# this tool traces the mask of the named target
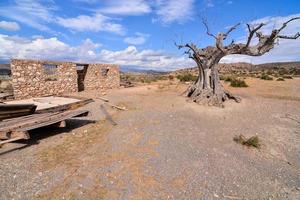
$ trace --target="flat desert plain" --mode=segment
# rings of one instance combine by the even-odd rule
[[[95,102],[85,106],[92,113],[88,118],[69,120],[67,128],[44,128],[31,133],[32,139],[28,142],[24,141],[7,144],[0,149],[0,199],[169,199],[299,199],[300,195],[300,79],[280,81],[269,81],[247,78],[248,88],[233,88],[224,83],[225,87],[242,98],[241,104],[231,101],[225,102],[225,108],[209,107],[187,102],[185,97],[180,95],[188,85],[182,83],[165,81],[137,87],[112,90],[105,96],[113,103],[127,108],[127,111],[118,111],[106,105],[110,117],[105,116],[101,110],[102,100],[96,98],[101,96],[100,92],[83,92],[76,95],[95,98]],[[257,135],[262,143],[260,148],[247,147],[233,142],[233,136],[241,134],[247,137]]]

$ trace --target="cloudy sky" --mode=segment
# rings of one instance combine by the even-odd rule
[[[145,69],[169,70],[193,66],[193,62],[183,55],[183,51],[178,50],[175,46],[174,42],[180,43],[193,42],[202,48],[215,42],[205,34],[205,30],[201,22],[201,18],[206,18],[213,33],[224,31],[238,22],[255,24],[261,22],[269,23],[262,31],[266,33],[270,32],[272,28],[279,26],[290,17],[300,16],[300,1],[292,0],[274,0],[270,1],[250,0],[111,0],[0,0],[0,63],[8,62],[12,58],[44,59],[51,60],[65,60],[83,62],[94,62],[115,63],[124,66],[132,66]],[[286,40],[280,40],[275,49],[266,55],[258,58],[254,58],[243,56],[229,56],[224,58],[222,62],[236,62],[240,61],[256,63],[283,61],[300,61],[300,38],[296,41]],[[246,26],[243,25],[231,35],[236,41],[244,42],[247,32]],[[300,20],[290,24],[285,33],[290,35],[300,31]]]

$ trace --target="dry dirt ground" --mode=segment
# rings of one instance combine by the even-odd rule
[[[250,88],[228,88],[243,98],[242,103],[227,102],[225,108],[206,107],[187,102],[180,94],[187,85],[164,82],[151,85],[110,91],[106,97],[116,104],[127,107],[129,111],[117,111],[105,106],[117,125],[113,125],[111,121],[105,119],[100,107],[103,102],[97,99],[95,103],[89,104],[84,108],[91,110],[91,116],[84,120],[68,120],[69,127],[62,129],[41,129],[31,133],[32,139],[28,142],[24,141],[5,145],[0,150],[0,199],[125,199],[292,199],[300,199],[300,79],[287,80],[283,82],[246,79]],[[232,137],[242,134],[248,137],[257,134],[261,140],[263,146],[259,149],[246,147],[234,142]],[[101,93],[96,92],[79,94],[96,98]]]

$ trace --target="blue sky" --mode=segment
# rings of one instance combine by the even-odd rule
[[[101,62],[135,66],[140,68],[165,70],[193,66],[193,62],[183,55],[183,51],[178,50],[174,45],[174,41],[180,43],[193,42],[202,47],[215,44],[213,40],[206,35],[201,19],[206,18],[213,33],[224,31],[229,27],[239,22],[244,23],[231,36],[238,42],[243,42],[247,33],[245,23],[254,23],[264,22],[269,24],[262,31],[266,33],[270,32],[272,28],[280,25],[287,19],[294,16],[300,16],[300,1],[294,0],[274,0],[270,1],[248,0],[142,0],[66,0],[62,1],[54,0],[0,0],[0,62],[6,62],[11,58],[45,59],[56,60],[66,60],[82,62]],[[263,57],[255,58],[244,56],[228,56],[221,61],[225,62],[237,62],[242,61],[256,63],[283,61],[300,61],[300,44],[299,39],[295,41],[280,41],[273,51]],[[300,31],[300,20],[290,24],[285,33],[292,34]]]

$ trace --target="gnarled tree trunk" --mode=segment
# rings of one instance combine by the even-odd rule
[[[278,29],[273,30],[270,35],[264,35],[260,32],[258,32],[265,24],[262,23],[254,27],[249,24],[247,24],[249,32],[248,38],[246,44],[235,44],[233,40],[229,46],[223,46],[223,42],[232,31],[241,24],[238,24],[229,29],[226,33],[220,33],[216,36],[209,32],[206,22],[203,22],[207,30],[207,34],[215,38],[216,42],[215,46],[209,46],[205,48],[198,48],[193,44],[177,45],[179,49],[183,48],[187,48],[186,54],[196,62],[198,69],[198,78],[196,82],[187,89],[185,93],[188,98],[197,103],[218,106],[223,106],[223,102],[229,99],[233,99],[237,102],[241,102],[241,99],[231,94],[227,91],[225,91],[219,79],[218,66],[219,61],[225,56],[233,54],[240,54],[252,56],[260,56],[274,48],[275,41],[280,38],[283,39],[296,39],[300,36],[299,32],[292,36],[288,36],[280,35],[280,32],[292,21],[300,19],[300,17],[290,19],[286,22]],[[258,43],[253,46],[249,46],[255,34],[258,39]]]

